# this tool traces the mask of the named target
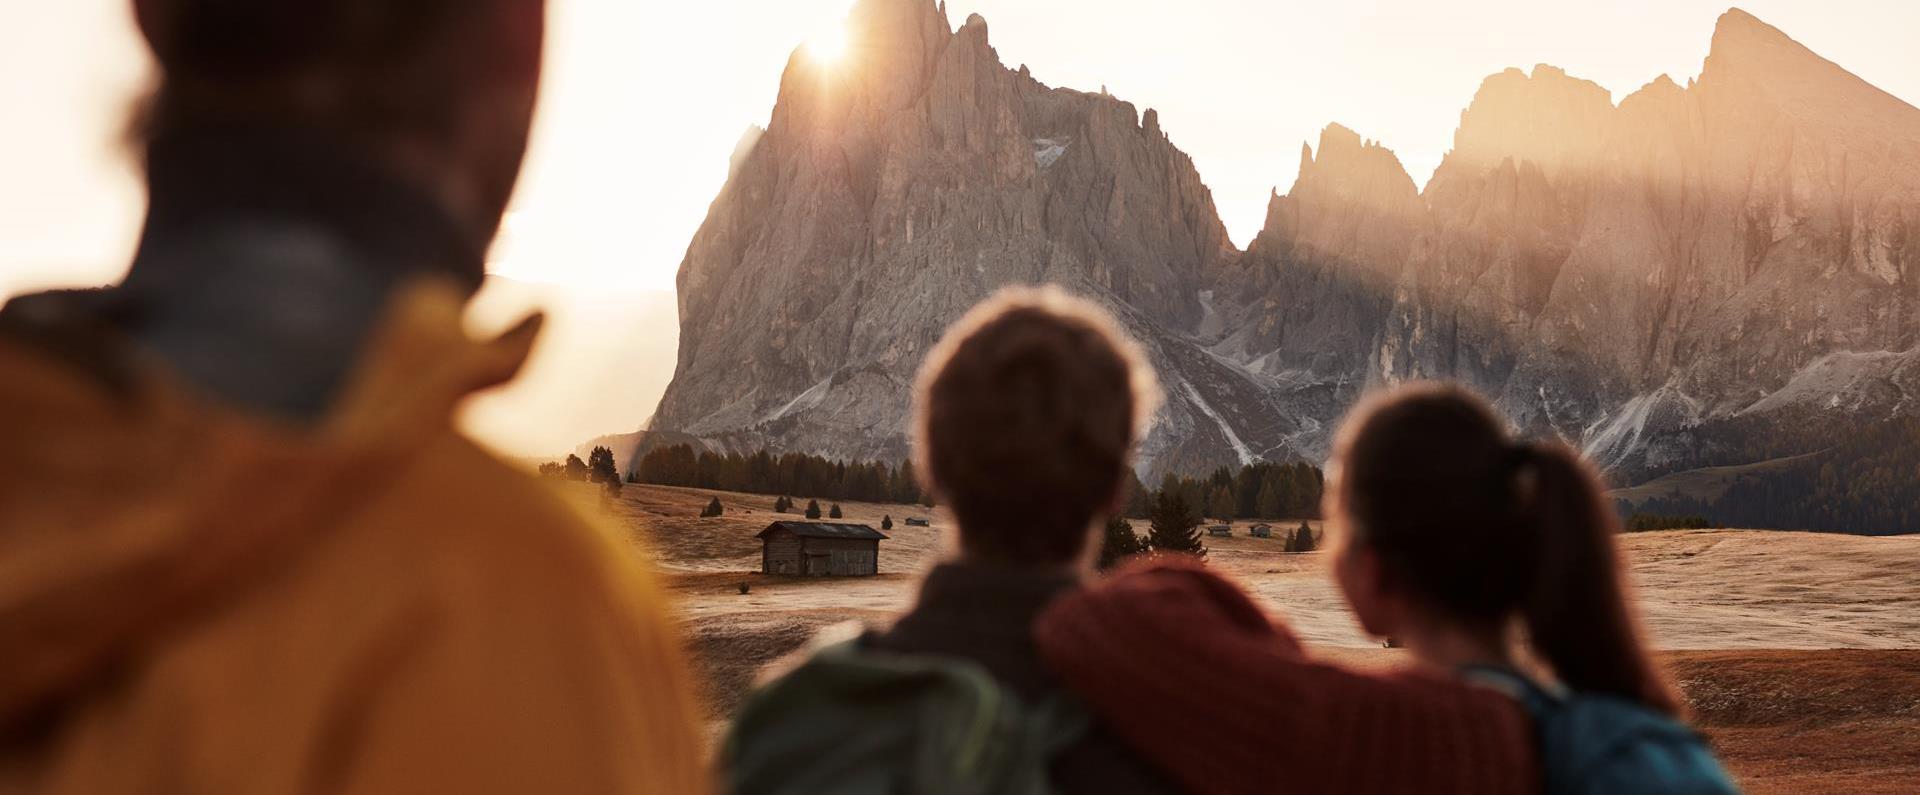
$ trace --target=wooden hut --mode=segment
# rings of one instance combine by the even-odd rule
[[[1272,530],[1271,525],[1263,523],[1255,524],[1250,527],[1250,535],[1259,538],[1272,538]]]
[[[1219,536],[1224,537],[1232,535],[1231,526],[1226,524],[1213,525],[1208,527],[1208,533],[1212,536]]]
[[[763,542],[763,574],[819,576],[869,576],[877,574],[878,543],[888,537],[867,525],[859,524],[783,520],[773,522],[756,536]]]

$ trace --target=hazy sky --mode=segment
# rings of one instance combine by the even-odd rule
[[[952,0],[948,14],[956,26],[975,10],[989,19],[992,41],[1009,66],[1026,63],[1044,83],[1109,91],[1142,107],[1156,107],[1172,140],[1194,157],[1236,241],[1245,243],[1259,229],[1269,188],[1291,184],[1301,143],[1336,120],[1392,148],[1422,182],[1448,147],[1459,114],[1484,76],[1506,67],[1549,62],[1610,88],[1617,99],[1664,72],[1683,82],[1698,73],[1721,2],[1698,0],[1596,2],[1382,0],[1117,2],[1113,0]],[[780,71],[792,47],[837,23],[851,0],[553,0],[547,83],[533,152],[507,237],[494,254],[493,270],[515,277],[597,289],[669,289],[682,252],[725,176],[727,157],[743,129],[768,118]],[[142,206],[137,184],[116,148],[124,107],[147,69],[124,0],[0,0],[0,292],[0,296],[49,283],[103,283],[122,272]],[[1920,98],[1919,2],[1758,0],[1743,6],[1843,66],[1909,102]]]

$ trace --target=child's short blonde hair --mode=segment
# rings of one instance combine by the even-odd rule
[[[1017,563],[1067,563],[1083,550],[1092,520],[1110,510],[1126,481],[1133,444],[1143,435],[1160,399],[1154,374],[1138,347],[1099,306],[1054,287],[1005,288],[973,309],[952,326],[924,362],[916,384],[913,430],[917,468],[927,487],[949,505],[959,521],[962,550],[979,557]]]

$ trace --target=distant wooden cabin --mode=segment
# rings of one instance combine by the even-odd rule
[[[1219,525],[1213,525],[1208,527],[1208,533],[1212,536],[1232,536],[1231,525],[1221,524]]]
[[[859,524],[783,520],[773,522],[756,536],[763,542],[763,573],[785,575],[824,576],[869,576],[877,574],[878,544],[889,537],[867,525]]]
[[[1250,526],[1250,535],[1254,537],[1263,538],[1272,538],[1272,530],[1271,525],[1262,523]]]
[[[929,520],[924,518],[917,518],[909,517],[904,520],[907,526],[925,527],[929,526]]]

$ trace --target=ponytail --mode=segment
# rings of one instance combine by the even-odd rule
[[[1535,650],[1550,664],[1563,684],[1576,691],[1601,693],[1628,699],[1671,715],[1679,715],[1680,702],[1652,662],[1639,627],[1629,608],[1627,590],[1615,544],[1619,521],[1605,500],[1596,474],[1565,444],[1518,444],[1517,490],[1533,520],[1539,560],[1535,583],[1521,608]]]
[[[1570,689],[1621,697],[1675,716],[1681,704],[1652,661],[1631,605],[1616,546],[1618,521],[1595,472],[1564,444],[1515,441],[1506,422],[1483,399],[1455,385],[1428,383],[1407,385],[1369,398],[1343,426],[1335,442],[1334,498],[1353,538],[1376,554],[1385,578],[1441,614],[1483,628],[1505,627],[1516,616],[1524,620],[1536,653]]]

